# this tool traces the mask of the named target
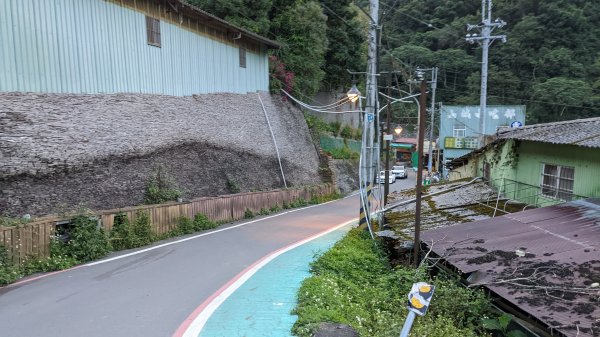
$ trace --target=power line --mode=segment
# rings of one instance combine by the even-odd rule
[[[600,110],[600,107],[591,107],[575,105],[567,104],[554,103],[546,101],[537,100],[524,98],[517,98],[508,96],[492,95],[487,95],[491,97],[502,98],[503,98],[516,100],[528,102],[542,103],[544,104],[565,107],[569,107],[585,109],[594,110]],[[451,89],[439,88],[437,89],[440,90],[454,92],[462,94],[469,94],[469,92],[465,91],[455,90]]]

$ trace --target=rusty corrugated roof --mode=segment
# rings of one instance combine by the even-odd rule
[[[422,234],[422,242],[430,247],[432,251],[464,273],[473,284],[483,285],[515,306],[544,324],[551,330],[569,336],[575,336],[579,328],[579,336],[600,336],[600,287],[590,287],[594,283],[600,282],[600,199],[585,199],[559,205],[530,210],[489,219],[429,230]]]
[[[503,139],[514,139],[536,141],[557,144],[565,144],[590,147],[600,147],[600,116],[594,118],[580,119],[567,121],[529,125],[524,127],[503,129],[498,131],[498,138]]]

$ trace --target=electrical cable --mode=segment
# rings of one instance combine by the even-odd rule
[[[330,111],[322,109],[315,109],[294,97],[286,91],[284,89],[280,89],[283,93],[295,102],[301,106],[309,110],[317,112],[329,113],[334,114],[355,113],[360,112],[359,110],[355,110],[335,111]],[[338,106],[345,104],[344,102],[343,104],[339,104]]]

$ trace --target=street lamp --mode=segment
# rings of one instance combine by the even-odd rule
[[[350,101],[350,102],[355,103],[359,98],[361,93],[360,92],[356,86],[356,84],[353,84],[351,88],[347,93],[347,96]]]
[[[404,129],[400,126],[396,126],[396,128],[394,130],[395,134],[398,136],[400,135],[403,130]]]

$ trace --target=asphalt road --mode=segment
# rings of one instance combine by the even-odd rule
[[[189,236],[187,241],[174,240],[148,250],[143,250],[131,255],[115,255],[113,260],[107,260],[97,264],[87,265],[34,280],[0,288],[0,337],[69,337],[120,336],[169,337],[198,306],[222,286],[260,258],[276,250],[358,217],[358,198],[354,196],[334,202],[303,209],[293,210],[247,223],[242,221],[199,236]]]
[[[395,183],[389,185],[389,189],[390,193],[408,189],[414,189],[416,185],[416,172],[411,169],[407,170],[407,178],[403,179],[396,179]],[[374,187],[378,189],[379,185],[383,194],[384,184],[378,185],[377,183]]]

